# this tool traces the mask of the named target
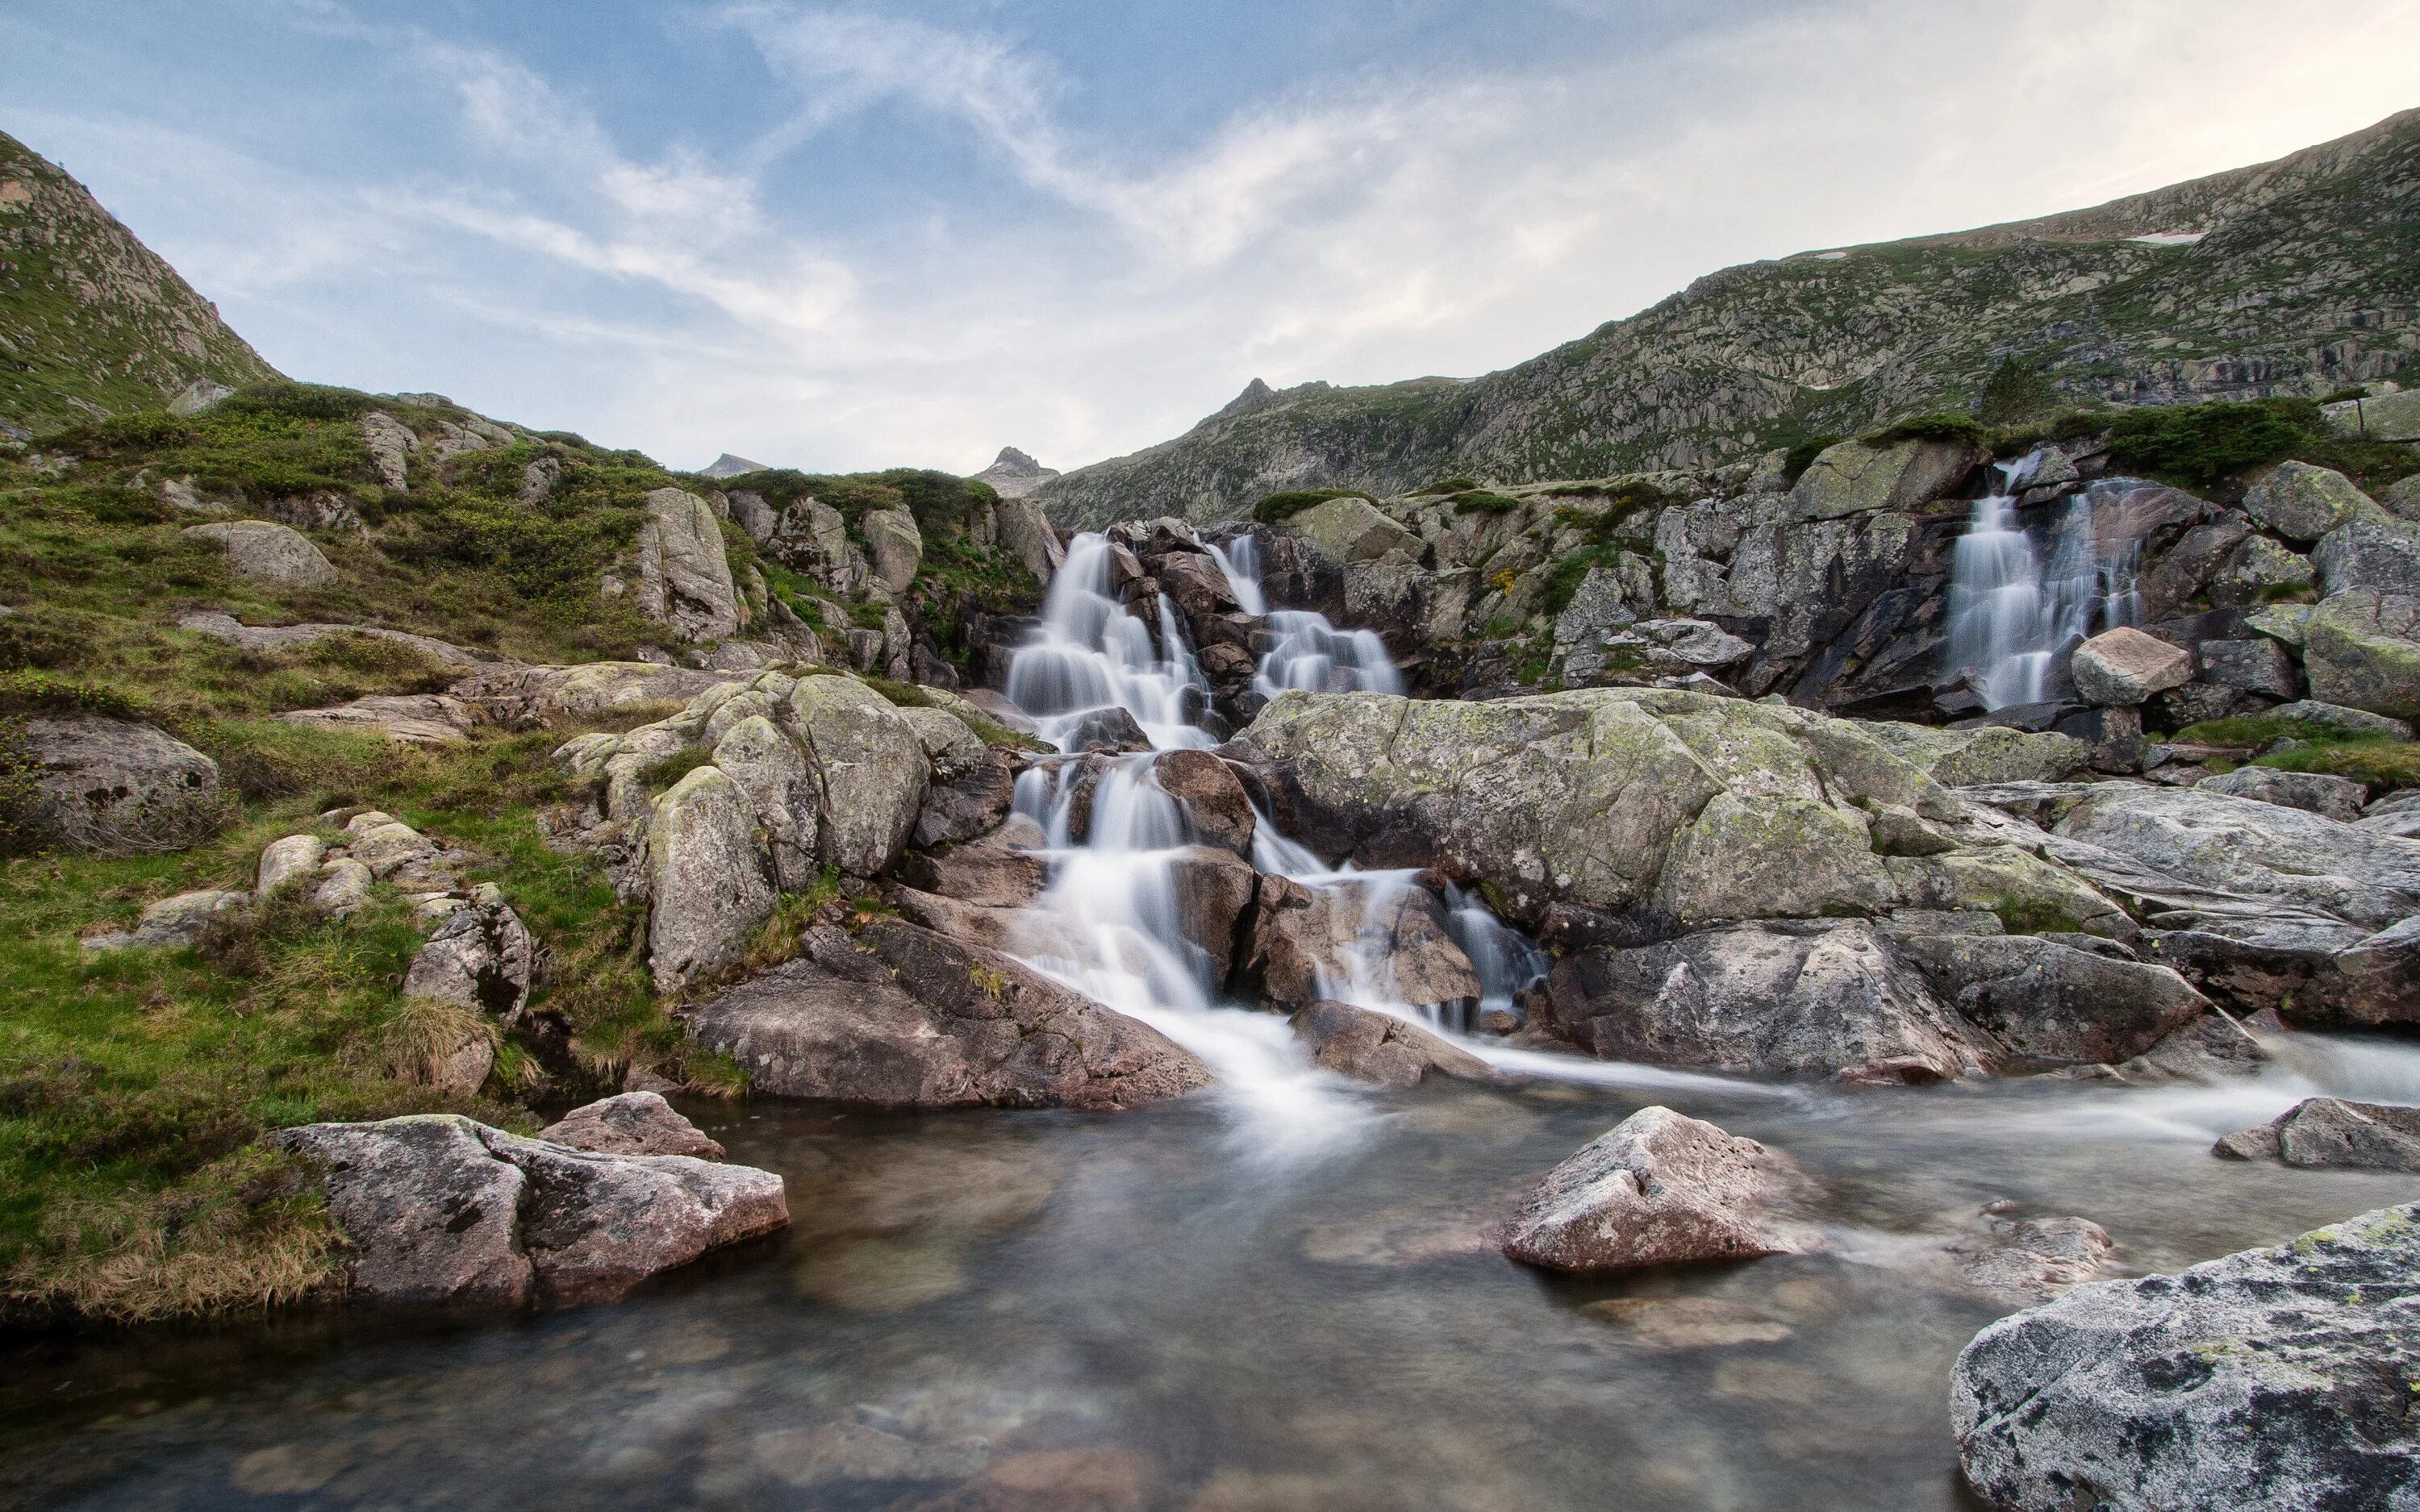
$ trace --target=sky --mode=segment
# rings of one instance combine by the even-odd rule
[[[1009,443],[1063,469],[1174,437],[1258,378],[1365,383],[1503,368],[1742,261],[2040,215],[2278,156],[2419,104],[2420,7],[2408,0],[1496,0],[1484,5],[1426,0],[963,0],[850,7],[755,0],[0,0],[0,127],[67,167],[288,376],[380,392],[436,390],[486,413],[701,468],[721,451],[822,472],[908,464],[973,472]]]

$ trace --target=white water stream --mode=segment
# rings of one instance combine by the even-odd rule
[[[2073,496],[2054,532],[2046,560],[2018,518],[2016,500],[2040,466],[2040,452],[1996,468],[1998,489],[1975,501],[1967,532],[1955,544],[1944,672],[1967,674],[1970,687],[1988,710],[2040,702],[2051,696],[2062,660],[2072,645],[2099,630],[2136,623],[2140,614],[2133,586],[2140,543],[2118,528],[2122,510],[2105,506],[2097,489]]]

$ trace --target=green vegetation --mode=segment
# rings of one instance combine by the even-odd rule
[[[2274,398],[2246,402],[2166,406],[2126,410],[2108,420],[2112,470],[2135,472],[2182,486],[2206,489],[2261,467],[2290,459],[2334,468],[2372,490],[2420,470],[2420,455],[2404,447],[2343,439],[2330,429],[2314,401],[2297,398]]]
[[[1371,495],[1359,490],[1341,488],[1281,490],[1263,497],[1252,510],[1252,517],[1261,523],[1271,524],[1279,523],[1316,504],[1340,497],[1353,497],[1374,501]]]
[[[1426,486],[1410,491],[1409,497],[1419,497],[1448,494],[1459,494],[1478,489],[1481,486],[1473,479],[1466,477],[1453,477],[1436,481]]]
[[[1959,442],[1988,449],[1993,434],[1973,417],[1965,414],[1935,412],[1914,415],[1895,422],[1880,430],[1859,437],[1864,444],[1879,448],[1891,446],[1909,440]]]
[[[1823,432],[1807,436],[1789,448],[1785,456],[1782,477],[1785,485],[1793,486],[1823,451],[1846,439],[1837,434]]]
[[[2178,743],[2241,748],[2257,753],[2248,764],[2283,770],[2337,776],[2362,782],[2373,799],[2397,788],[2420,786],[2420,743],[2398,741],[2381,733],[2350,731],[2336,726],[2264,715],[2205,721],[2179,730],[2171,739]],[[2272,750],[2266,748],[2279,741],[2295,742],[2289,748]]]
[[[1458,515],[1481,514],[1498,515],[1513,512],[1521,506],[1519,501],[1504,495],[1482,489],[1475,489],[1455,495],[1452,500],[1452,509]]]
[[[1976,417],[1984,426],[2007,427],[2047,413],[2056,407],[2059,398],[2056,390],[2036,363],[2011,354],[2004,357],[1983,384],[1976,405]]]

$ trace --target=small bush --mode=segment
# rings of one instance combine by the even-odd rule
[[[0,715],[41,715],[93,716],[128,719],[143,718],[144,707],[116,689],[30,671],[0,671]]]
[[[1500,515],[1513,512],[1520,507],[1519,501],[1504,495],[1485,490],[1474,490],[1456,495],[1452,501],[1453,512],[1458,515],[1481,514]]]
[[[1885,447],[1912,440],[1934,441],[1960,442],[1978,447],[1987,447],[1993,440],[1988,430],[1972,416],[1960,413],[1932,413],[1914,416],[1898,421],[1882,430],[1858,438],[1865,445]]]
[[[251,385],[226,399],[220,408],[229,414],[256,413],[320,421],[355,419],[379,407],[380,401],[369,394],[338,387],[283,381]]]
[[[2011,354],[2005,356],[1984,382],[1976,405],[1977,419],[1986,426],[2009,426],[2045,413],[2056,404],[2058,396],[2053,385],[2034,363]]]
[[[1252,517],[1256,521],[1266,524],[1277,524],[1317,504],[1341,497],[1355,497],[1372,501],[1372,496],[1359,490],[1341,488],[1281,490],[1265,496],[1254,507]]]

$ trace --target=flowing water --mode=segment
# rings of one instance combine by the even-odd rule
[[[2139,540],[2129,532],[2114,492],[2127,484],[2100,485],[2071,499],[2053,532],[2047,563],[2018,518],[2015,495],[2022,493],[2042,453],[1999,468],[2000,488],[1974,501],[1968,531],[1955,545],[1944,671],[1967,673],[1970,687],[1988,710],[2040,702],[2051,697],[2068,649],[2099,630],[2137,623],[2140,608],[2133,586],[2139,563]]]
[[[442,1325],[343,1313],[13,1348],[0,1354],[0,1504],[74,1508],[844,1509],[1963,1509],[1944,1405],[1949,1364],[1976,1328],[2013,1306],[1962,1288],[1943,1247],[1990,1201],[2104,1224],[2129,1270],[2171,1269],[2417,1195],[2412,1178],[2220,1162],[2207,1145],[2315,1091],[2420,1102],[2420,1051],[2384,1041],[2289,1037],[2267,1075],[2216,1088],[2148,1089],[2043,1081],[1849,1093],[1489,1048],[1525,1081],[1374,1093],[1313,1071],[1279,1018],[1218,1001],[1212,970],[1179,933],[1176,854],[1192,826],[1139,754],[1098,778],[1084,843],[1071,843],[1069,768],[1028,772],[1016,797],[1053,858],[1029,958],[1193,1047],[1220,1077],[1216,1092],[1128,1113],[884,1115],[814,1103],[684,1104],[739,1160],[786,1177],[794,1225],[605,1308]],[[1824,1183],[1832,1254],[1574,1280],[1511,1265],[1479,1237],[1526,1184],[1590,1138],[1655,1102],[1787,1149]],[[1092,707],[1123,707],[1164,747],[1207,743],[1189,719],[1182,640],[1122,613],[1088,540],[1079,540],[1013,683],[1063,733]],[[1450,1032],[1534,978],[1544,958],[1474,900],[1449,897],[1448,923],[1481,975],[1480,1001],[1427,1009]],[[1381,903],[1409,874],[1334,871],[1264,823],[1257,864]],[[1336,990],[1397,1011],[1373,950],[1350,953]]]

